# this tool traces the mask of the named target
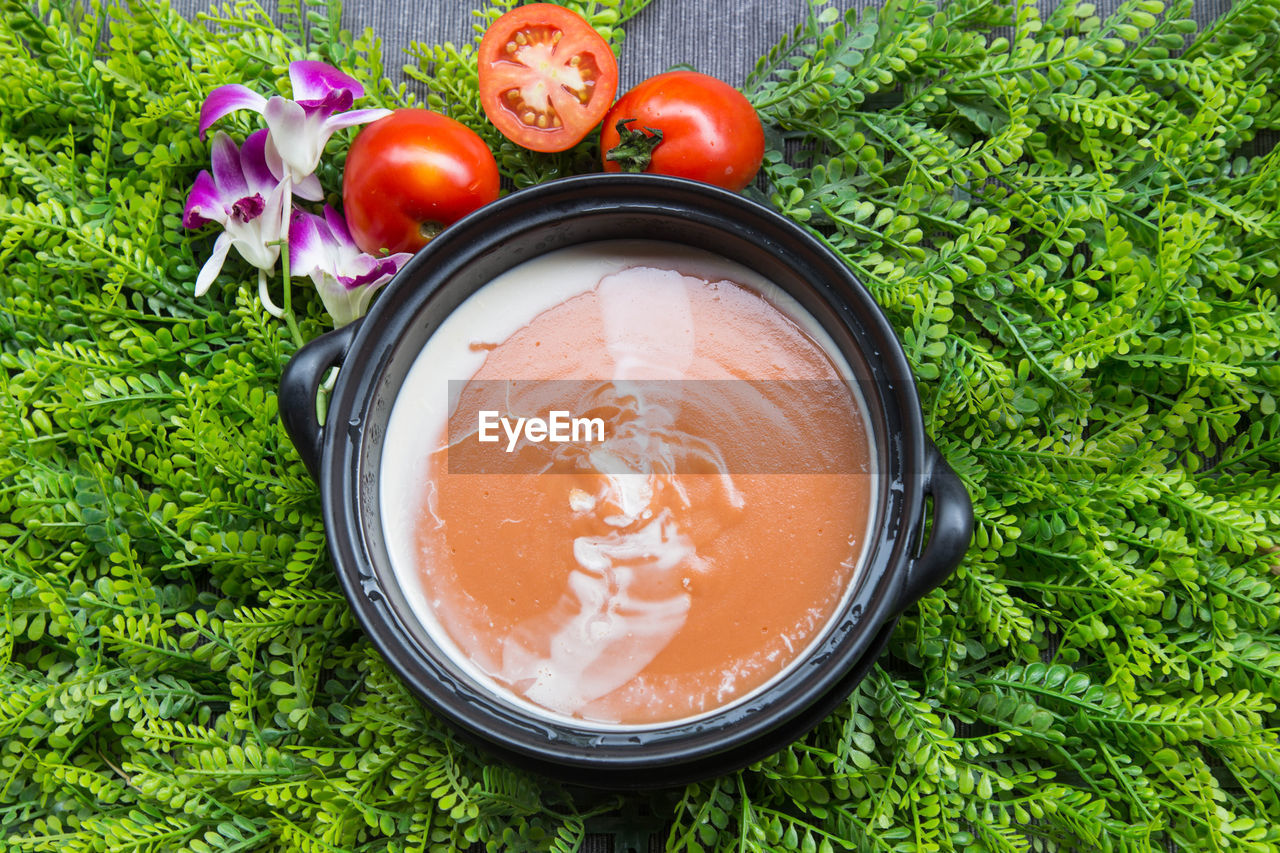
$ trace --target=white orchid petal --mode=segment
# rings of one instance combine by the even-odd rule
[[[239,151],[239,163],[249,192],[267,196],[280,183],[282,176],[274,173],[267,162],[265,152],[268,132],[265,128],[254,132],[248,136]]]
[[[251,194],[243,172],[240,150],[228,134],[220,130],[215,134],[211,147],[211,164],[214,181],[221,196],[229,202]]]
[[[381,281],[348,292],[352,297],[353,321],[367,313],[369,305],[376,294],[387,282]]]
[[[323,220],[313,214],[303,211],[297,211],[292,218],[289,237],[290,261],[290,274],[294,276],[309,276],[318,271],[323,271],[330,266],[326,242],[330,236]]]
[[[278,96],[268,101],[263,112],[270,134],[269,144],[276,150],[285,168],[283,176],[299,179],[311,174],[316,170],[325,145],[331,133],[325,133],[322,119],[309,117],[303,108],[295,102]]]
[[[260,113],[266,103],[266,99],[261,95],[240,84],[229,84],[220,87],[211,92],[202,105],[198,130],[199,136],[203,139],[209,127],[220,118],[239,109],[249,109]]]
[[[321,272],[317,271],[312,278],[326,310],[333,320],[335,327],[343,326],[351,322],[356,316],[352,295],[332,277]]]
[[[289,222],[292,210],[292,190],[291,181],[286,178],[267,198],[263,216],[268,220],[268,226],[271,230],[270,241],[281,241],[287,244]]]
[[[244,260],[252,266],[261,269],[269,269],[274,267],[279,257],[279,247],[263,240],[261,234],[255,230],[249,229],[237,229],[234,233],[230,227],[227,232],[232,234],[232,244]]]
[[[324,192],[317,175],[313,173],[299,180],[295,178],[293,185],[293,191],[298,197],[308,201],[321,201],[324,197]]]
[[[334,277],[317,271],[312,277],[324,305],[333,320],[336,328],[346,325],[364,314],[374,294],[385,282],[377,282],[363,286],[349,289]]]
[[[273,244],[273,240],[265,238],[261,224],[263,216],[249,223],[239,223],[233,219],[228,222],[226,233],[230,236],[233,246],[245,261],[258,269],[268,269],[274,266],[279,256],[279,246]]]
[[[324,120],[323,125],[327,138],[340,129],[378,120],[391,114],[392,110],[377,108],[354,110],[333,115]]]
[[[272,316],[278,318],[282,318],[284,314],[283,310],[274,304],[270,296],[267,285],[268,278],[266,270],[259,270],[259,299],[266,311]]]
[[[183,226],[191,230],[211,222],[219,224],[225,223],[227,216],[227,208],[213,178],[209,172],[202,170],[197,176],[189,193],[184,209]]]
[[[269,132],[268,132],[264,145],[264,158],[270,171],[277,180],[283,180],[289,170],[287,166],[284,162]]]
[[[208,291],[220,272],[232,243],[232,239],[230,235],[224,232],[215,241],[211,255],[202,267],[195,284],[195,296],[200,297]]]

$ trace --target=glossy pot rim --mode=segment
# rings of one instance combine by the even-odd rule
[[[308,345],[313,361],[343,364],[331,397],[326,428],[309,422],[300,412],[314,397],[318,371],[299,351],[282,380],[280,412],[320,486],[330,549],[340,580],[362,626],[397,674],[436,713],[513,760],[551,774],[616,787],[650,787],[731,769],[783,745],[816,723],[847,694],[884,645],[896,614],[947,575],[969,541],[962,513],[952,513],[949,542],[931,541],[923,556],[912,553],[924,523],[925,496],[935,494],[935,529],[941,504],[956,505],[955,478],[926,437],[914,382],[906,357],[887,319],[849,269],[814,237],[789,220],[741,196],[703,184],[661,176],[609,174],[566,178],[512,193],[449,228],[407,263],[358,326],[339,330]],[[400,344],[422,334],[423,317],[449,312],[432,303],[466,287],[453,284],[506,250],[537,233],[563,245],[594,241],[564,235],[565,229],[590,230],[592,222],[607,221],[617,228],[632,214],[642,222],[662,223],[748,242],[789,270],[822,270],[818,299],[827,299],[837,322],[858,324],[859,356],[870,364],[884,409],[890,399],[898,412],[884,415],[898,430],[880,438],[897,467],[886,471],[896,486],[882,499],[876,553],[866,560],[859,586],[803,664],[757,698],[724,714],[644,731],[606,731],[526,718],[479,685],[469,685],[421,646],[406,608],[397,606],[377,563],[381,533],[369,530],[367,442],[391,412],[374,412],[394,367],[408,357]],[[559,246],[521,248],[529,258]],[[937,492],[945,486],[950,497],[943,502]]]

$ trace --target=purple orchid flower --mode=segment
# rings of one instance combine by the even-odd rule
[[[326,204],[323,217],[300,210],[293,212],[289,240],[290,275],[310,275],[318,290],[323,302],[338,328],[364,315],[375,292],[387,282],[413,254],[401,253],[378,257],[362,252],[355,244],[342,216]]]
[[[267,163],[277,178],[290,183],[293,192],[303,199],[316,201],[323,198],[323,192],[314,174],[329,138],[338,130],[372,121],[391,113],[385,109],[363,109],[348,112],[355,100],[365,94],[362,85],[352,77],[323,62],[305,60],[292,62],[288,69],[295,101],[275,95],[269,99],[240,84],[228,84],[215,89],[205,101],[201,109],[199,132],[202,139],[210,126],[219,119],[237,110],[248,109],[264,115],[269,132],[266,148]]]
[[[185,228],[192,229],[211,223],[221,225],[224,229],[215,242],[212,254],[203,266],[196,280],[195,296],[204,295],[220,272],[230,248],[234,247],[247,262],[263,271],[273,268],[279,256],[287,212],[285,201],[286,188],[269,169],[265,155],[266,129],[251,134],[240,149],[226,133],[218,132],[213,139],[211,157],[212,173],[202,170],[197,177],[187,199],[182,221]],[[265,271],[260,276],[260,294],[267,309],[278,316],[279,312],[265,295]]]

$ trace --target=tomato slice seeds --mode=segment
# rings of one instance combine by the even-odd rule
[[[536,4],[516,8],[493,23],[482,38],[479,55],[481,101],[487,117],[507,138],[531,150],[550,152],[565,150],[580,141],[594,128],[611,104],[617,85],[617,63],[606,42],[578,15],[560,6]]]

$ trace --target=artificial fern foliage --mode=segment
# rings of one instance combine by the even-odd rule
[[[1280,154],[1264,140],[1280,129],[1280,2],[1243,0],[1198,32],[1187,1],[1129,0],[1104,20],[1090,4],[1068,0],[1043,17],[1030,3],[892,1],[856,16],[821,7],[762,61],[744,88],[774,132],[761,198],[809,228],[850,264],[894,321],[919,380],[927,427],[974,497],[978,529],[964,565],[900,621],[885,662],[808,738],[740,773],[644,798],[673,849],[801,851],[1280,850],[1280,558],[1273,549],[1280,520]],[[414,702],[354,624],[329,567],[315,489],[278,422],[274,389],[293,340],[258,304],[249,269],[230,263],[210,294],[196,300],[191,285],[212,238],[179,227],[183,197],[209,152],[193,131],[201,98],[226,81],[287,93],[286,64],[304,56],[336,62],[363,80],[369,104],[406,105],[413,95],[386,77],[376,37],[340,33],[338,6],[283,2],[275,22],[251,3],[223,7],[192,23],[152,0],[101,5],[0,0],[0,603],[0,835],[6,850],[151,851],[578,849],[587,833],[634,811],[635,802],[569,790],[500,765],[457,739]],[[430,88],[427,102],[484,133],[513,187],[595,167],[592,141],[562,155],[535,155],[500,141],[477,108],[473,45],[414,45],[408,74]],[[641,1],[578,4],[616,46]],[[295,304],[304,338],[327,328],[319,300],[297,290]],[[333,141],[320,180],[336,191],[345,145]],[[478,29],[508,6],[479,12]]]

